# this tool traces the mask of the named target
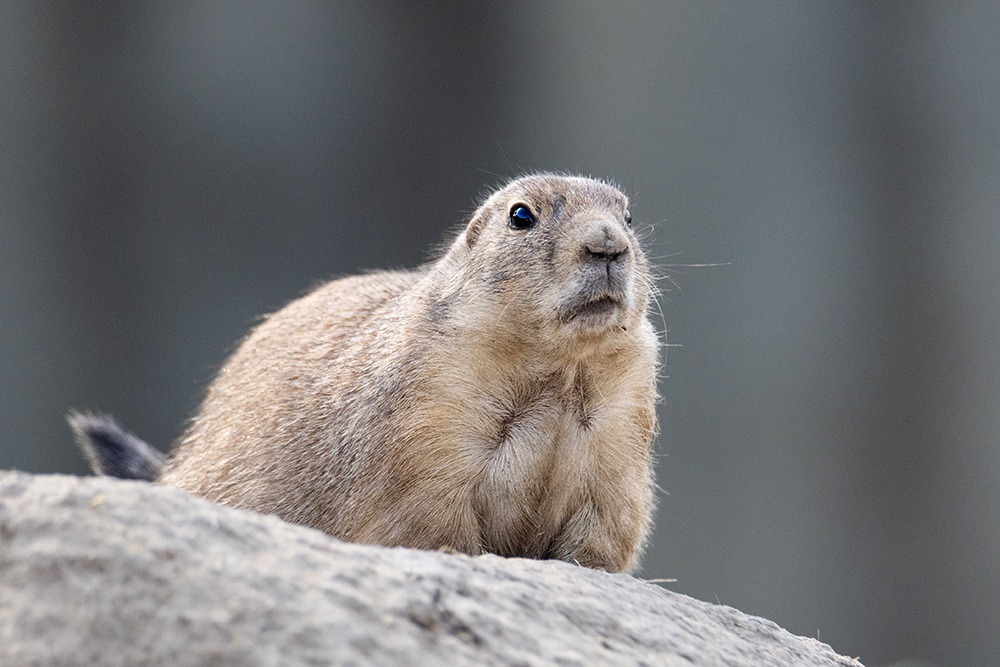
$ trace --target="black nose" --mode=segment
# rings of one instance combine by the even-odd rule
[[[583,244],[583,250],[589,259],[604,261],[609,263],[621,259],[627,254],[629,249],[627,241],[624,237],[609,227],[605,226]]]

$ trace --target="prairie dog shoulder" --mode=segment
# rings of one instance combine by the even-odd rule
[[[646,312],[652,289],[649,265],[632,230],[627,198],[617,189],[597,180],[542,174],[516,179],[487,198],[440,259],[412,271],[375,273],[332,281],[270,316],[249,334],[212,383],[200,409],[170,456],[159,480],[223,503],[276,515],[354,541],[573,561],[610,570],[633,568],[647,534],[652,506],[651,443],[656,431],[655,404],[658,341]]]

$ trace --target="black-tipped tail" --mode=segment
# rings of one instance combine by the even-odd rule
[[[158,477],[163,467],[165,459],[163,454],[124,429],[111,417],[74,412],[67,414],[67,419],[83,452],[95,473],[125,479],[153,481]]]

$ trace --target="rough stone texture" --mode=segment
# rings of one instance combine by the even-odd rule
[[[345,544],[312,530],[211,504],[173,489],[109,479],[0,473],[0,665],[246,664],[435,665],[776,665],[859,665],[815,640],[794,636],[769,621],[676,594],[626,575],[607,574],[564,563],[456,555]]]

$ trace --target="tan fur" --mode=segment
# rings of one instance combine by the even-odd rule
[[[221,371],[159,480],[219,502],[274,515],[353,541],[572,561],[617,572],[634,567],[648,531],[652,506],[651,444],[654,434],[658,340],[646,314],[652,286],[648,264],[626,219],[627,199],[617,189],[595,180],[542,174],[517,179],[488,198],[440,260],[413,271],[377,273],[332,281],[269,317],[249,335]],[[527,204],[539,221],[531,230],[514,230],[507,226],[512,205]],[[573,307],[600,296],[603,289],[619,300],[616,306],[575,315]],[[611,265],[590,249],[619,244],[624,251]]]

